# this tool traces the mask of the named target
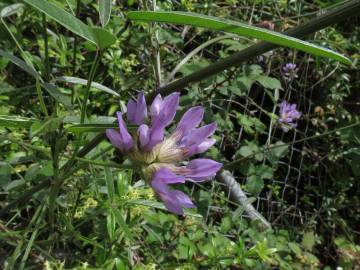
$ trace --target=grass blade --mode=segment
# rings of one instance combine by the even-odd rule
[[[33,124],[36,122],[38,122],[39,121],[35,119],[18,116],[14,116],[10,115],[11,116],[5,115],[0,115],[0,125],[1,127],[14,128],[28,128]]]
[[[86,86],[87,84],[87,80],[85,79],[75,77],[67,76],[60,76],[62,77],[57,77],[56,80],[59,81],[70,83],[83,85]],[[93,82],[92,81],[91,87],[105,92],[116,96],[119,97],[119,94],[113,90],[99,83]]]
[[[127,13],[130,20],[134,20],[170,23],[184,25],[191,25],[197,27],[201,27],[214,30],[226,32],[259,39],[282,46],[291,48],[306,52],[313,55],[330,58],[341,62],[345,64],[352,64],[351,60],[344,56],[336,52],[330,50],[293,37],[288,36],[280,33],[234,21],[195,13],[183,12],[167,12],[136,11]]]
[[[35,69],[30,66],[25,62],[19,58],[7,52],[0,49],[0,56],[2,56],[10,61],[32,76],[36,78],[40,77],[39,76],[39,75]]]

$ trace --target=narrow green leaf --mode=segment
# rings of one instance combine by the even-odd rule
[[[104,48],[109,46],[113,44],[116,40],[115,36],[114,36],[109,32],[103,29],[96,28],[88,26],[78,19],[71,14],[51,3],[47,1],[43,0],[23,0],[27,3],[44,13],[49,17],[56,21],[72,32],[97,45],[100,48]]]
[[[161,11],[157,12],[147,11],[133,11],[128,13],[129,19],[134,20],[157,22],[171,23],[184,25],[188,25],[232,33],[244,36],[255,38],[273,43],[281,46],[288,47],[309,53],[318,56],[326,57],[334,59],[346,64],[351,64],[351,60],[344,56],[338,53],[302,40],[279,33],[265,29],[230,20],[226,20],[221,18],[195,13],[183,12],[165,12]]]
[[[168,211],[167,210],[163,203],[162,203],[155,201],[146,200],[140,199],[137,199],[133,200],[128,200],[127,203],[131,204],[147,206],[153,208],[164,210]],[[203,218],[202,215],[190,212],[188,209],[184,209],[184,213],[185,215],[194,217],[199,218]]]
[[[93,123],[94,124],[110,124],[114,123],[117,119],[116,117],[108,116],[103,116],[99,115],[97,116],[92,116],[90,122],[86,122],[89,124]],[[66,115],[63,121],[64,124],[79,124],[80,122],[80,116],[76,115]]]
[[[66,128],[69,132],[79,133],[88,132],[103,132],[107,129],[112,128],[118,128],[118,124],[114,123],[115,124],[105,124],[101,123],[103,124],[78,124],[70,126]]]
[[[0,126],[5,127],[12,128],[10,127],[19,128],[28,128],[33,124],[36,122],[38,122],[38,120],[24,117],[16,116],[14,116],[0,115]]]
[[[99,0],[99,13],[100,21],[103,27],[105,27],[109,21],[111,13],[112,0]]]
[[[55,100],[64,105],[66,109],[71,110],[73,109],[73,106],[72,106],[70,97],[69,97],[61,92],[59,88],[54,84],[50,83],[43,83],[42,85],[45,89]]]
[[[3,18],[10,16],[18,12],[19,10],[24,8],[24,4],[20,3],[15,3],[17,4],[12,4],[3,8],[0,12],[0,17]]]
[[[112,208],[111,210],[115,217],[115,219],[116,221],[123,230],[125,234],[124,234],[127,239],[133,240],[133,237],[131,232],[122,215],[118,208]]]
[[[65,76],[60,76],[62,77],[57,77],[56,80],[59,81],[70,83],[83,85],[86,86],[87,84],[87,80],[85,79],[75,77]],[[119,94],[113,90],[101,84],[94,82],[92,82],[91,87],[105,92],[116,96],[119,96]]]
[[[59,127],[62,123],[62,118],[49,118],[49,119],[42,122],[35,122],[31,127],[30,132],[30,136],[33,137],[37,135],[54,131],[59,128]]]
[[[6,58],[19,67],[32,76],[36,78],[40,77],[39,76],[36,70],[29,66],[29,65],[19,58],[7,52],[0,49],[0,55]]]
[[[107,224],[107,229],[110,240],[110,241],[114,241],[115,237],[115,231],[116,227],[115,220],[113,213],[110,212],[107,216],[107,220],[106,218]]]
[[[105,166],[104,165],[105,179],[110,203],[114,202],[115,195],[115,191],[113,177],[112,173],[109,167]]]

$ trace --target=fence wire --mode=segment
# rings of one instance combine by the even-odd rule
[[[296,103],[298,108],[302,113],[302,118],[297,128],[285,133],[278,126],[269,127],[263,139],[259,139],[259,145],[266,144],[273,144],[279,141],[290,143],[288,155],[278,162],[277,168],[274,172],[274,178],[270,180],[265,180],[264,188],[260,193],[256,195],[245,192],[247,198],[255,198],[251,205],[270,223],[278,225],[289,226],[299,226],[309,221],[318,210],[315,203],[310,212],[308,207],[304,207],[302,199],[304,194],[309,198],[314,195],[305,188],[308,186],[315,185],[319,185],[319,175],[314,176],[314,172],[309,172],[303,167],[308,164],[305,158],[307,154],[310,150],[306,142],[296,143],[296,141],[307,137],[313,135],[309,116],[314,109],[313,98],[314,86],[318,85],[318,82],[312,86],[306,85],[306,78],[308,67],[308,63],[303,69],[296,82],[291,83],[286,83],[285,91],[280,93],[280,100],[286,100],[292,103]],[[278,107],[269,108],[268,104],[273,104],[264,90],[260,96],[255,99],[243,98],[239,101],[231,98],[227,101],[227,107],[223,104],[212,101],[211,106],[218,110],[224,110],[230,115],[237,110],[230,103],[241,103],[241,113],[260,119],[264,118],[264,112],[257,107],[265,108],[269,112],[278,112]],[[223,196],[227,203],[223,208],[216,205],[208,205],[207,212],[205,218],[209,222],[213,216],[218,216],[225,212],[234,211],[237,207],[231,200],[230,191],[225,188],[223,183],[215,180],[210,183],[201,185],[201,189],[205,189],[213,196]],[[239,147],[246,136],[242,126],[237,133],[235,146]],[[241,176],[235,170],[232,174],[241,187],[247,182],[247,177]],[[249,219],[249,216],[246,211],[241,214],[241,218]],[[225,151],[224,142],[225,136],[220,144],[221,151]],[[247,96],[251,96],[251,90]],[[257,102],[255,107],[253,102]],[[277,194],[273,191],[277,189]],[[265,158],[263,163],[266,164]]]

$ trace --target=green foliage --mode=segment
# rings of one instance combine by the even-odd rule
[[[0,181],[0,268],[11,269],[287,269],[319,269],[336,266],[351,270],[359,264],[360,249],[357,228],[360,218],[359,210],[360,142],[358,108],[359,71],[358,67],[359,29],[355,24],[342,24],[319,31],[310,43],[278,33],[300,22],[306,22],[311,14],[318,11],[315,5],[299,1],[274,3],[265,1],[157,1],[155,9],[148,1],[25,0],[25,4],[4,0],[0,4]],[[184,218],[170,214],[125,158],[98,133],[117,127],[115,111],[126,111],[126,102],[140,90],[150,93],[174,79],[189,76],[218,60],[249,47],[258,40],[266,40],[285,47],[232,66],[183,89],[180,105],[181,110],[200,104],[206,109],[204,123],[216,122],[218,126],[215,136],[218,143],[205,154],[227,165],[232,163],[233,174],[248,197],[243,204],[235,203],[222,184],[215,182],[181,186],[191,195],[198,208],[186,211]],[[301,105],[303,114],[297,130],[282,134],[278,122],[278,104],[281,99],[288,99]],[[272,229],[263,230],[258,222],[250,219],[245,205],[256,206],[272,225]],[[288,62],[298,62],[300,79],[292,81],[285,80],[281,67]],[[295,183],[285,182],[283,168],[295,165],[298,175],[304,175]],[[347,55],[356,60],[351,67],[323,58],[314,58],[303,53],[331,58],[349,64]],[[276,32],[259,27],[264,20],[274,20]],[[313,136],[293,143],[292,136],[305,131]],[[192,28],[171,25],[175,23],[196,26]],[[296,200],[296,207],[287,205],[287,200]],[[148,25],[134,20],[152,21]],[[295,149],[303,158],[297,160]],[[181,10],[181,12],[166,12],[162,10]],[[296,189],[296,196],[287,189]],[[317,91],[312,97],[308,91]]]

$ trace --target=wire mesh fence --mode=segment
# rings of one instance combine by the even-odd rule
[[[315,175],[314,172],[309,172],[306,168],[312,160],[305,158],[311,150],[311,148],[306,141],[298,142],[314,134],[311,125],[311,114],[314,109],[314,104],[313,100],[314,89],[317,84],[310,86],[306,85],[307,71],[308,66],[305,66],[296,83],[287,83],[285,89],[280,95],[282,100],[288,100],[292,103],[296,103],[303,115],[299,124],[296,128],[288,132],[284,132],[283,130],[272,123],[266,126],[270,127],[259,139],[259,144],[268,145],[273,144],[280,141],[285,143],[289,143],[288,154],[278,162],[272,179],[265,180],[265,184],[263,189],[260,193],[256,194],[249,193],[243,190],[252,205],[269,223],[284,226],[298,226],[307,222],[315,215],[318,210],[319,204],[316,204],[317,194],[309,192],[309,186],[315,185],[319,185],[319,175]],[[226,105],[213,102],[212,106],[218,110],[226,110],[231,115],[233,110],[240,109],[243,114],[250,115],[259,119],[263,119],[265,113],[259,107],[267,109],[265,111],[276,113],[278,109],[276,104],[272,107],[268,105],[273,103],[269,101],[269,96],[265,91],[260,95],[253,99],[251,91],[240,101],[229,99]],[[213,196],[217,196],[221,195],[227,202],[225,207],[220,207],[217,205],[209,205],[205,217],[207,221],[213,216],[220,215],[227,211],[233,211],[241,206],[238,202],[234,202],[231,198],[231,192],[225,184],[215,179],[211,183],[200,186],[206,190]],[[242,126],[237,133],[235,145],[239,147],[246,136]],[[234,171],[233,176],[238,184],[243,187],[248,179]],[[312,207],[304,207],[303,197],[306,191],[307,200],[314,200]],[[251,218],[246,211],[243,211],[240,217],[246,219]],[[225,136],[220,143],[220,149],[225,152],[224,142]],[[241,107],[232,108],[231,103],[241,103]],[[263,165],[267,162],[264,158]]]

